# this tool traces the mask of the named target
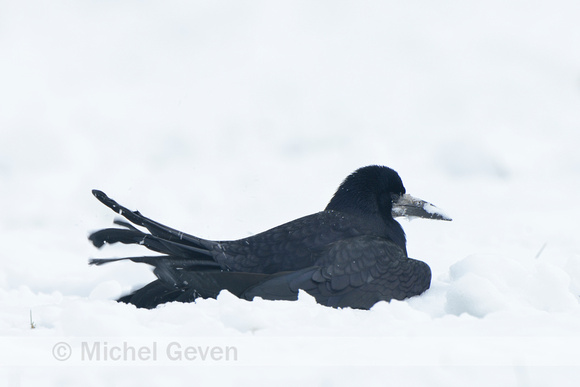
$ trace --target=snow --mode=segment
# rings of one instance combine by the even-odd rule
[[[579,3],[570,0],[536,3],[490,1],[479,4],[446,0],[438,2],[321,1],[79,2],[3,2],[0,26],[0,257],[0,372],[6,386],[199,385],[312,384],[322,386],[378,385],[573,386],[580,377],[580,242],[580,207],[576,203],[580,186],[580,48]],[[304,293],[297,302],[242,301],[227,293],[192,304],[167,304],[149,312],[111,301],[154,278],[147,266],[124,262],[98,267],[87,266],[88,258],[142,254],[140,246],[109,246],[97,251],[85,240],[89,232],[110,225],[115,215],[91,196],[91,189],[101,189],[121,203],[167,225],[206,238],[222,240],[244,237],[324,208],[340,182],[356,168],[371,164],[387,165],[400,172],[408,193],[443,208],[454,221],[400,220],[407,234],[409,256],[426,261],[433,271],[432,287],[424,294],[408,300],[377,304],[370,311],[325,309]],[[79,353],[82,343],[150,348],[157,342],[160,360],[82,362]],[[234,345],[240,357],[236,362],[167,360],[162,349],[174,341],[185,347],[222,349]],[[71,345],[72,358],[60,362],[54,356],[58,342]]]

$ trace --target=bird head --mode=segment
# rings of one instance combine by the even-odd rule
[[[401,179],[397,172],[385,166],[372,165],[360,168],[351,174],[344,180],[325,209],[364,215],[379,216],[388,221],[401,216],[411,218],[416,217],[450,221],[451,219],[435,206],[427,202],[407,194]]]

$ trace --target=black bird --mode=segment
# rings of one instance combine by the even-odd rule
[[[93,233],[88,237],[97,248],[109,243],[141,244],[162,255],[104,259],[91,259],[89,263],[97,265],[120,260],[129,260],[154,266],[155,281],[118,300],[144,308],[153,308],[160,304],[172,301],[191,302],[198,298],[215,298],[224,288],[240,298],[251,300],[255,297],[273,300],[296,300],[300,288],[316,298],[318,303],[329,306],[368,309],[379,301],[400,300],[423,293],[430,286],[431,272],[427,263],[407,257],[405,233],[393,216],[421,217],[444,220],[451,220],[432,205],[408,195],[397,172],[385,166],[367,166],[357,170],[343,181],[324,211],[301,218],[247,238],[231,241],[212,241],[199,238],[165,226],[127,209],[97,190],[92,191],[98,200],[134,224],[146,228],[145,232],[122,220],[115,220],[116,224],[125,227],[103,229]]]

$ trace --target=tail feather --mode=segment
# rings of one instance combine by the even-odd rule
[[[110,258],[93,258],[89,260],[89,264],[98,266],[109,263],[127,260],[138,263],[145,263],[153,266],[157,266],[160,260],[164,259],[172,262],[177,267],[184,269],[193,269],[198,270],[203,268],[220,270],[220,265],[217,263],[212,261],[189,259],[177,259],[168,255],[157,255],[155,256],[140,256],[132,257]]]
[[[89,235],[89,239],[98,249],[104,245],[117,243],[142,245],[153,251],[164,254],[160,256],[148,256],[90,260],[89,264],[100,265],[111,262],[123,260],[146,263],[156,267],[165,262],[170,262],[170,266],[175,269],[204,270],[212,269],[217,271],[222,267],[214,260],[211,249],[215,246],[215,242],[202,239],[168,227],[145,217],[136,211],[131,211],[116,202],[101,191],[93,190],[93,194],[98,200],[136,225],[144,227],[151,233],[143,232],[132,224],[123,220],[117,219],[113,222],[124,228],[108,228],[96,231]]]
[[[100,248],[106,243],[111,244],[115,243],[132,244],[138,244],[143,245],[151,250],[162,253],[180,257],[202,256],[211,257],[211,253],[208,249],[189,245],[164,239],[160,237],[151,234],[147,234],[138,230],[129,229],[107,228],[95,232],[90,235],[89,239],[96,247]]]
[[[137,211],[132,211],[119,204],[114,200],[108,197],[104,192],[97,190],[93,190],[92,193],[99,201],[134,224],[144,227],[153,235],[168,241],[178,241],[179,243],[202,248],[210,248],[211,242],[180,231],[169,227],[145,217]],[[122,221],[118,221],[115,223],[122,225],[129,225],[129,228],[136,229],[128,223]]]
[[[114,220],[113,223],[127,228],[128,229],[136,231],[140,231],[130,223],[118,218]]]
[[[133,212],[122,206],[100,191],[94,190],[93,194],[98,200],[136,225],[144,227],[151,233],[142,231],[130,223],[123,220],[117,219],[113,222],[123,228],[108,228],[96,231],[89,235],[89,239],[98,249],[104,245],[117,243],[142,245],[155,252],[162,254],[155,256],[143,256],[103,259],[97,258],[89,260],[89,264],[96,265],[101,265],[113,262],[127,260],[140,263],[145,263],[155,267],[154,274],[173,291],[178,285],[177,271],[218,271],[222,269],[221,265],[214,260],[211,249],[215,247],[216,242],[206,240],[192,236],[170,228],[145,217],[137,211]]]

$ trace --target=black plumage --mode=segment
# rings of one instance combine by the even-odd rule
[[[358,169],[344,180],[324,211],[298,219],[250,237],[232,241],[210,241],[175,230],[149,219],[120,205],[100,191],[94,190],[93,194],[104,204],[134,224],[146,228],[147,233],[120,219],[114,222],[124,228],[109,228],[94,232],[88,237],[97,248],[107,243],[140,244],[162,255],[106,259],[92,259],[89,263],[97,265],[124,259],[153,265],[157,280],[118,300],[146,308],[153,308],[162,303],[173,301],[191,302],[200,297],[216,297],[224,288],[239,297],[250,300],[256,297],[275,300],[296,300],[299,288],[309,293],[321,304],[334,307],[349,307],[367,309],[380,300],[403,299],[420,294],[430,287],[431,273],[428,264],[407,257],[405,233],[393,216],[412,216],[450,220],[432,205],[407,195],[399,175],[392,169],[381,166],[369,166]]]

